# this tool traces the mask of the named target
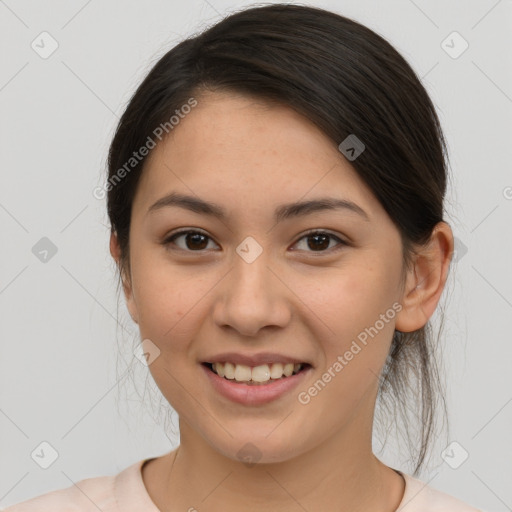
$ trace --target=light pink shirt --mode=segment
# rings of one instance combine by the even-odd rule
[[[80,481],[75,485],[38,496],[7,508],[4,512],[96,512],[100,511],[105,512],[160,512],[147,492],[142,477],[141,468],[146,458],[128,467],[115,476],[103,476],[84,479]],[[406,484],[404,495],[396,512],[482,512],[449,495],[428,486],[421,481],[407,474],[399,472],[404,477]]]

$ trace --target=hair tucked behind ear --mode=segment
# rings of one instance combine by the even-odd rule
[[[428,242],[436,223],[443,221],[443,203],[447,180],[446,165],[447,153],[444,138],[434,106],[417,76],[401,55],[382,37],[368,28],[346,17],[314,7],[276,4],[246,9],[232,14],[198,35],[185,40],[166,53],[151,70],[134,94],[120,120],[110,148],[108,164],[110,180],[150,136],[154,138],[154,130],[192,97],[200,97],[202,91],[229,91],[243,93],[289,106],[312,121],[338,146],[348,135],[355,134],[365,145],[365,149],[351,164],[360,177],[373,192],[402,235],[404,266],[410,263],[413,245]],[[412,333],[395,332],[379,388],[379,401],[394,414],[398,411],[407,427],[411,408],[420,424],[419,439],[414,439],[411,428],[406,430],[415,463],[415,475],[422,466],[435,430],[437,402],[444,399],[435,359],[435,345],[428,325]],[[123,266],[129,267],[129,231],[132,201],[145,163],[143,158],[127,175],[108,191],[108,215],[121,247]]]

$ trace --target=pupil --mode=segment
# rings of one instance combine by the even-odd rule
[[[328,247],[329,243],[329,236],[324,234],[316,234],[308,237],[310,240],[314,238],[317,243],[322,238],[324,243],[321,243],[319,247],[318,243],[317,245],[313,244],[313,245],[308,243],[308,247],[311,249],[319,249],[317,248],[323,249]]]

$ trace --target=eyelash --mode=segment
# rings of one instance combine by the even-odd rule
[[[317,251],[305,251],[314,254],[330,253],[338,250],[343,246],[349,246],[350,244],[337,236],[327,231],[323,231],[318,229],[314,229],[303,234],[294,244],[295,245],[303,239],[316,235],[326,235],[339,242],[338,246],[332,247],[325,250]],[[194,230],[190,229],[176,232],[177,233],[171,233],[161,244],[167,247],[175,242],[173,241],[182,236],[189,234],[199,234],[203,235],[208,239],[213,241],[214,240],[201,230]],[[206,249],[198,250],[196,251],[179,248],[175,249],[170,247],[170,250],[177,250],[192,253],[201,253],[206,252]]]

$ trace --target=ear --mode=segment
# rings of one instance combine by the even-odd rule
[[[131,278],[125,275],[125,272],[121,270],[120,264],[121,258],[121,251],[116,233],[112,230],[110,240],[110,252],[116,263],[119,270],[120,270],[124,293],[128,310],[134,322],[138,324],[138,316],[136,304],[133,296],[133,292],[131,284]]]
[[[445,222],[439,222],[434,228],[430,240],[426,245],[419,248],[412,268],[408,271],[401,303],[403,308],[396,317],[395,329],[402,332],[411,332],[422,328],[433,314],[436,308],[445,285],[454,248],[453,234],[449,225]]]

